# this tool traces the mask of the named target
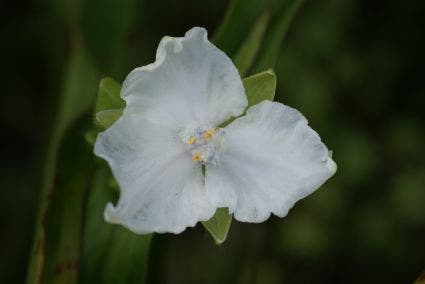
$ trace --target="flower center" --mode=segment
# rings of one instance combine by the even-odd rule
[[[209,164],[216,165],[219,163],[219,155],[224,148],[224,139],[225,134],[222,128],[215,127],[194,125],[190,125],[180,131],[179,131],[178,135],[186,145],[189,152],[191,156],[193,161],[200,163],[203,165]]]

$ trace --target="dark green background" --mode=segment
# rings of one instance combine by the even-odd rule
[[[278,80],[277,100],[299,109],[308,119],[334,154],[339,171],[316,193],[297,204],[285,219],[273,218],[262,224],[249,224],[233,222],[228,240],[221,246],[216,246],[201,225],[180,235],[158,235],[154,237],[149,264],[148,283],[412,283],[425,266],[425,32],[425,1],[312,0],[306,2],[298,14],[282,47],[275,69]],[[99,73],[122,81],[131,69],[153,61],[157,43],[163,35],[181,36],[192,26],[205,26],[212,35],[222,19],[227,6],[227,1],[196,1],[148,0],[120,5],[118,1],[82,1],[82,7],[76,8],[72,1],[11,1],[1,4],[1,67],[2,89],[0,119],[2,138],[1,156],[0,257],[0,283],[21,283],[25,279],[39,197],[40,169],[64,75],[64,70],[75,43],[75,37],[82,37]],[[124,31],[111,30],[118,26]],[[82,33],[73,32],[77,27]]]

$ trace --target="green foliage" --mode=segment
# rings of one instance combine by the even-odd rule
[[[217,32],[212,39],[214,43],[232,57],[242,76],[248,73],[256,72],[260,72],[274,67],[276,61],[279,53],[281,44],[288,31],[294,17],[304,1],[300,0],[233,0],[230,4],[225,17]]]
[[[227,208],[218,208],[215,214],[210,220],[202,222],[204,226],[214,239],[217,244],[221,244],[222,243],[226,240],[228,232],[229,231],[232,219],[232,215],[229,212]]]
[[[81,143],[85,144],[79,131],[74,130],[63,140],[63,135],[74,123],[80,117],[88,110],[93,100],[95,72],[90,60],[82,46],[78,45],[70,59],[65,78],[63,91],[58,104],[58,112],[52,130],[44,168],[39,211],[36,223],[36,228],[27,281],[29,283],[40,283],[44,281],[51,283],[73,283],[79,273],[75,263],[79,263],[78,254],[78,249],[81,244],[80,234],[84,195],[88,187],[89,170],[85,170],[90,164],[86,159],[92,155],[87,149],[82,148]],[[61,147],[62,140],[67,143]],[[70,145],[70,141],[74,142],[74,146]]]
[[[125,106],[125,102],[120,96],[121,85],[110,77],[106,77],[100,81],[99,86],[96,103],[95,110],[96,113],[106,110],[117,109],[123,109]]]
[[[46,197],[48,203],[42,219],[38,256],[39,261],[36,265],[40,266],[37,276],[28,282],[35,283],[76,283],[79,274],[80,262],[80,251],[83,241],[84,207],[86,194],[91,186],[91,178],[94,171],[94,167],[91,147],[82,140],[80,130],[86,123],[87,119],[84,119],[72,127],[64,137],[64,142],[59,149],[58,163],[56,166],[54,181],[50,188]]]
[[[264,38],[259,54],[259,58],[258,58],[253,71],[258,72],[271,68],[273,68],[275,64],[280,51],[280,47],[282,42],[288,31],[294,17],[296,13],[299,9],[304,1],[305,0],[281,0],[276,12]]]
[[[118,120],[121,115],[122,115],[123,111],[122,109],[111,109],[109,110],[104,110],[97,113],[96,112],[95,118],[96,116],[96,121],[105,129],[109,128],[116,120]]]
[[[266,28],[270,18],[270,10],[266,9],[260,17],[258,18],[248,36],[244,41],[238,51],[234,57],[234,63],[239,71],[240,75],[243,77],[252,65],[259,49],[262,41],[265,34]]]
[[[243,79],[243,83],[246,93],[248,100],[248,106],[252,106],[264,100],[268,100],[272,101],[274,99],[276,88],[276,76],[272,70],[268,70],[263,72],[262,72]]]
[[[64,26],[63,30],[69,33],[70,54],[64,74],[63,89],[59,97],[55,113],[55,119],[49,132],[50,136],[46,149],[46,156],[43,167],[40,202],[27,278],[27,283],[76,283],[80,274],[80,263],[87,263],[81,257],[81,249],[85,240],[82,236],[86,217],[85,208],[87,194],[92,184],[91,178],[96,172],[92,150],[84,141],[83,133],[87,132],[86,139],[94,141],[95,132],[87,129],[91,126],[89,110],[94,107],[94,96],[96,92],[97,70],[84,42],[81,30],[80,21],[82,10],[86,11],[91,8],[82,4],[78,0],[65,3],[53,2],[52,7],[58,14],[58,22]],[[110,78],[101,82],[101,99],[95,109],[107,108],[113,106],[119,108],[125,105],[111,94],[117,90],[117,85]],[[142,248],[147,247],[148,240],[144,240],[142,246],[140,241],[134,241],[124,234],[115,233],[115,240],[119,243],[136,243],[139,260],[146,259],[148,251]],[[110,39],[118,39],[119,45],[124,34],[123,30],[110,28],[107,32],[109,41],[97,41],[102,47],[111,46],[118,50],[115,43],[111,44]],[[101,113],[98,117],[102,126],[106,126],[111,123],[114,113]],[[109,27],[118,26],[126,30],[126,25],[119,21],[108,22]],[[128,267],[116,266],[122,269],[116,273],[124,275]],[[116,12],[115,8],[102,15],[109,17]],[[107,7],[95,1],[89,1],[97,7]],[[94,38],[99,39],[89,29],[90,39]],[[99,9],[88,13],[99,15]],[[131,255],[123,251],[122,256],[126,257]],[[113,59],[117,59],[121,53],[117,53]],[[120,7],[124,7],[126,3],[120,2]],[[97,274],[93,274],[98,279],[102,278]],[[136,261],[135,264],[141,265],[140,261]],[[105,22],[101,22],[104,29]],[[115,251],[122,251],[118,247]],[[115,252],[114,257],[119,258]]]
[[[103,130],[109,127],[122,115],[123,109],[125,106],[125,102],[120,96],[121,85],[111,78],[107,77],[100,81],[95,110],[95,116],[96,120],[100,125]]]
[[[228,55],[233,58],[235,54],[240,47],[242,42],[246,39],[246,35],[249,33],[250,29],[254,30],[253,25],[258,17],[262,12],[266,5],[272,1],[268,0],[232,0],[229,5],[224,18],[216,33],[213,38],[213,42]]]

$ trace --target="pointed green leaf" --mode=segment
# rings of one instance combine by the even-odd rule
[[[273,100],[274,98],[276,87],[276,76],[272,70],[268,70],[263,72],[262,72],[243,79],[243,82],[248,100],[248,106],[252,106],[264,100]]]
[[[258,72],[264,70],[274,67],[276,61],[279,54],[281,44],[288,31],[294,17],[296,13],[299,9],[304,0],[283,0],[279,2],[280,6],[275,14],[271,23],[270,24],[263,41],[263,43],[259,53],[259,57],[255,65],[254,71]]]
[[[104,110],[117,109],[121,109],[125,107],[125,102],[120,96],[121,85],[111,78],[107,77],[100,81],[96,104],[95,112],[97,113]]]
[[[123,110],[121,109],[111,109],[107,110],[104,110],[96,113],[96,119],[99,124],[105,129],[109,128],[113,123],[119,119],[123,112]]]
[[[202,222],[203,225],[213,237],[216,243],[219,244],[223,243],[226,240],[227,236],[231,223],[232,219],[232,215],[230,215],[228,209],[226,208],[218,208],[215,214],[210,220]]]
[[[240,75],[243,76],[249,69],[251,67],[260,47],[268,22],[270,18],[270,10],[266,9],[260,16],[255,23],[248,37],[244,41],[238,51],[234,57],[234,63],[239,71]]]

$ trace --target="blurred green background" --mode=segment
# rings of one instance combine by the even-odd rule
[[[299,109],[333,152],[339,171],[320,190],[297,204],[285,219],[273,217],[261,225],[233,222],[227,242],[217,247],[201,225],[177,235],[155,235],[150,249],[148,283],[412,283],[425,266],[425,35],[425,1],[309,0],[302,6],[279,50],[275,71],[278,79],[277,100]],[[74,141],[61,136],[69,128],[58,126],[58,119],[73,121],[90,110],[99,80],[104,76],[110,76],[121,82],[133,68],[153,61],[157,44],[163,35],[182,36],[191,26],[205,26],[212,36],[222,21],[229,3],[224,0],[206,1],[148,0],[102,1],[98,0],[78,1],[8,1],[1,10],[2,97],[1,125],[2,133],[1,162],[0,253],[0,283],[20,283],[25,282],[41,193],[43,168],[54,137],[79,153],[80,147],[90,156],[90,148],[80,145],[84,139]],[[232,56],[238,37],[246,37],[257,16],[265,9],[265,0],[255,2],[248,0],[242,3],[239,33],[217,44]],[[60,94],[79,93],[78,99],[60,102]],[[79,269],[81,262],[74,262],[71,268]],[[88,193],[82,192],[80,200],[86,200]],[[91,122],[87,115],[80,123]]]

